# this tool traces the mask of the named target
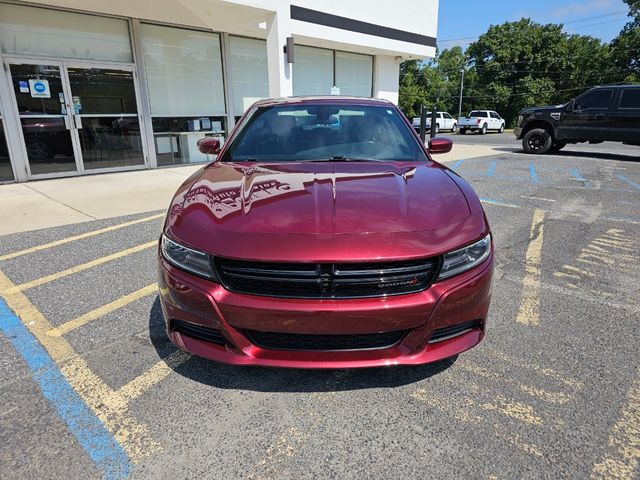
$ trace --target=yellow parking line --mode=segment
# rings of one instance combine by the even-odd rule
[[[517,322],[529,325],[539,325],[539,318],[541,275],[541,256],[543,240],[543,231],[545,212],[535,208],[530,231],[530,242],[525,257],[525,263],[526,275],[524,276],[520,307],[516,319]]]
[[[158,383],[171,373],[174,369],[192,357],[187,353],[180,350],[173,353],[166,358],[158,362],[147,371],[129,382],[122,387],[116,392],[120,397],[124,398],[129,402],[139,397],[147,390],[154,385]]]
[[[43,346],[59,367],[61,372],[77,393],[112,433],[132,460],[136,461],[159,449],[159,445],[151,436],[146,426],[125,415],[128,401],[117,394],[96,375],[92,371],[84,359],[78,356],[68,342],[62,337],[54,337],[46,334],[53,327],[42,314],[20,290],[16,290],[15,286],[5,274],[0,271],[0,288],[6,303],[20,318],[23,323]]]
[[[281,476],[284,465],[290,458],[296,455],[309,438],[309,434],[302,432],[295,426],[290,426],[287,430],[278,437],[275,440],[267,449],[264,455],[253,468],[251,472],[245,478],[248,480],[257,480]]]
[[[133,247],[81,264],[74,267],[21,284],[12,286],[10,289],[4,290],[0,288],[0,293],[5,294],[12,294],[16,292],[23,291],[65,277],[108,262],[152,247],[158,244],[156,240]]]
[[[4,255],[0,255],[0,261],[12,259],[17,257],[36,252],[54,247],[75,241],[113,231],[160,218],[164,217],[165,213],[162,213],[130,221],[96,230],[73,236],[56,240],[48,243],[32,247]]]
[[[46,333],[51,336],[61,336],[90,322],[93,321],[134,302],[139,299],[151,294],[157,292],[158,286],[156,282],[147,286],[135,291],[116,300],[93,310],[65,323],[58,326]]]
[[[635,478],[640,458],[640,370],[636,371],[636,378],[627,395],[627,403],[623,406],[621,417],[612,428],[608,441],[608,445],[613,452],[594,465],[591,476],[594,479],[614,479],[625,480]]]

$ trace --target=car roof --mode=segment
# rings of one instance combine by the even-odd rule
[[[614,84],[610,85],[600,85],[592,87],[591,89],[600,88],[615,88],[619,89],[624,88],[640,88],[640,84]]]
[[[281,105],[321,104],[334,104],[357,105],[393,106],[394,104],[388,100],[366,97],[326,95],[328,96],[297,96],[277,98],[272,98],[260,100],[253,104],[257,107],[267,107]]]

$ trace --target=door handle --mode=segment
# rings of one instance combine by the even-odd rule
[[[78,129],[82,129],[82,120],[80,116],[81,115],[74,115],[74,120],[75,128]]]

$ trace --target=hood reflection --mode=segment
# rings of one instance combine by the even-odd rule
[[[332,195],[334,204],[336,200],[337,182],[388,177],[402,177],[405,182],[416,174],[416,167],[395,167],[391,170],[381,171],[381,165],[367,164],[351,165],[347,166],[352,172],[334,172],[335,165],[327,164],[312,164],[291,166],[279,164],[271,166],[258,165],[249,167],[238,164],[229,163],[215,165],[197,181],[185,196],[182,210],[185,211],[194,206],[205,206],[219,222],[229,215],[240,212],[248,214],[255,205],[305,194],[313,194],[308,189],[315,183],[330,182],[332,186]]]

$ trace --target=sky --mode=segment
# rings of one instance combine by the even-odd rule
[[[490,25],[514,21],[526,16],[539,23],[564,23],[566,32],[593,36],[608,42],[613,39],[628,20],[628,6],[621,0],[540,0],[523,2],[519,0],[493,0],[477,1],[455,0],[439,0],[438,48],[443,49],[459,45],[464,48],[478,36],[486,31]]]

